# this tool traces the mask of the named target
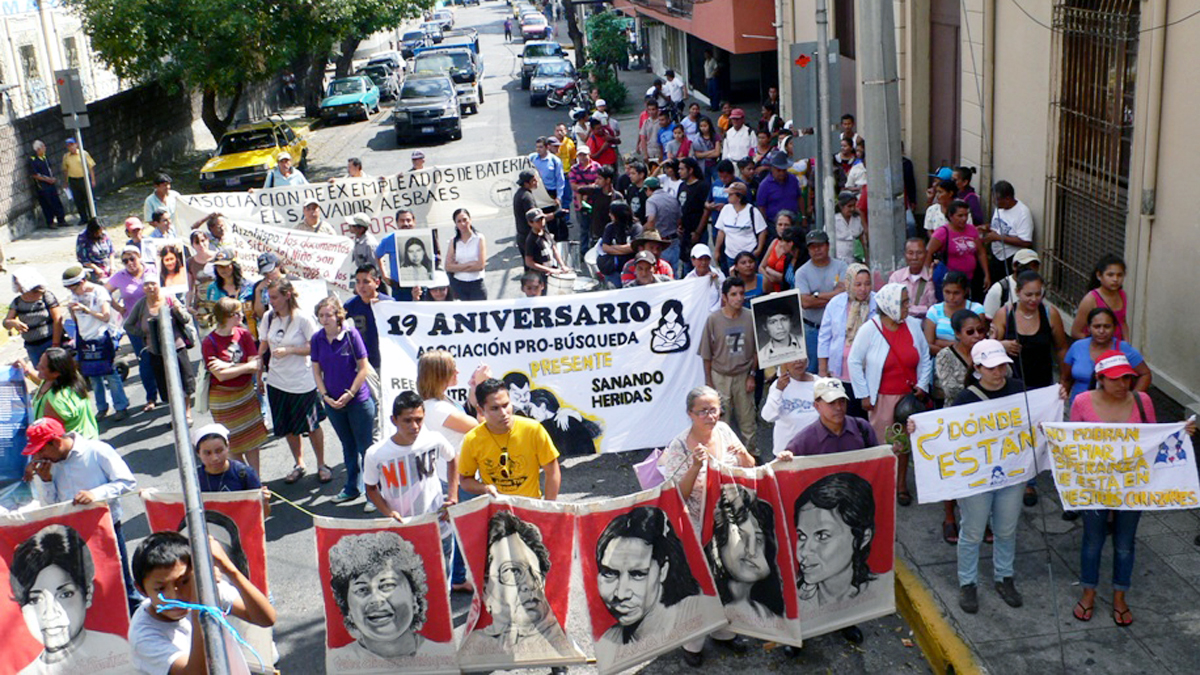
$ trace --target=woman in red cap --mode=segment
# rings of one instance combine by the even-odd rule
[[[1089,509],[1081,511],[1084,530],[1081,548],[1081,564],[1080,583],[1084,593],[1072,612],[1078,621],[1089,621],[1092,617],[1100,570],[1100,561],[1107,529],[1111,518],[1114,554],[1113,571],[1113,622],[1124,628],[1133,623],[1133,617],[1125,600],[1125,595],[1130,586],[1135,558],[1135,538],[1141,512],[1136,510]],[[1096,361],[1095,370],[1098,388],[1077,395],[1071,405],[1070,418],[1072,422],[1129,423],[1156,423],[1152,401],[1147,393],[1134,391],[1133,385],[1138,376],[1125,354],[1116,349],[1103,352]],[[1184,428],[1189,435],[1195,435],[1196,424],[1190,420]]]

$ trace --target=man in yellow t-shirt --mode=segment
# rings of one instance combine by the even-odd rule
[[[94,216],[89,211],[87,192],[89,182],[93,193],[96,185],[95,163],[88,152],[80,150],[74,138],[68,137],[66,141],[67,151],[63,158],[62,165],[62,173],[66,177],[73,201],[81,218],[81,225]],[[87,182],[85,178],[83,163],[86,159],[87,165]]]
[[[462,442],[457,467],[462,478],[461,487],[469,492],[497,496],[501,494],[553,500],[557,498],[561,482],[558,452],[545,429],[536,421],[514,415],[507,387],[501,380],[490,378],[476,385],[476,398],[483,413],[484,422],[466,434]],[[540,483],[539,471],[546,475],[544,493]]]

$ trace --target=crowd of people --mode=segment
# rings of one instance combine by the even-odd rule
[[[807,132],[780,118],[777,90],[771,89],[756,127],[748,126],[744,110],[722,101],[715,122],[693,103],[681,78],[669,71],[646,92],[644,109],[629,136],[594,90],[590,106],[533,143],[532,168],[520,174],[513,204],[515,242],[525,269],[520,290],[529,297],[544,295],[551,276],[579,272],[557,243],[578,240],[608,288],[626,288],[690,278],[709,279],[708,317],[697,345],[705,382],[681,401],[662,403],[664,419],[685,408],[679,434],[658,460],[664,474],[675,478],[693,520],[699,519],[707,463],[753,466],[772,459],[759,449],[759,423],[770,425],[775,457],[836,453],[889,443],[898,457],[896,501],[904,508],[912,503],[906,419],[917,410],[973,403],[1059,383],[1073,421],[1155,422],[1149,369],[1131,343],[1122,259],[1103,256],[1071,324],[1046,299],[1031,214],[1006,180],[993,184],[991,214],[971,186],[971,167],[941,168],[932,173],[923,215],[910,162],[906,168],[909,233],[900,270],[870,269],[865,146],[851,115],[842,116],[840,149],[833,158],[798,158],[796,139]],[[18,269],[5,327],[21,334],[28,358],[19,363],[34,386],[27,478],[45,489],[48,501],[110,502],[135,615],[130,635],[137,665],[146,672],[185,671],[201,645],[194,613],[156,607],[166,600],[194,601],[186,538],[161,532],[146,538],[127,562],[117,498],[137,485],[119,453],[100,439],[100,420],[123,421],[132,407],[114,361],[127,336],[145,389],[144,412],[171,398],[165,359],[176,358],[190,423],[192,398],[202,396],[213,421],[192,433],[203,490],[262,489],[260,451],[271,437],[285,439],[294,463],[282,482],[296,484],[314,467],[319,486],[336,478],[322,431],[327,422],[341,443],[344,481],[331,501],[404,521],[482,493],[556,500],[563,479],[555,443],[542,425],[513,409],[520,387],[496,378],[486,365],[470,375],[465,407],[446,395],[460,380],[453,356],[427,350],[419,360],[416,390],[380,400],[380,343],[372,311],[381,301],[487,301],[488,244],[466,208],[456,209],[449,245],[404,236],[419,226],[412,210],[395,213],[396,230],[376,242],[364,213],[343,222],[354,243],[354,294],[344,303],[331,296],[303,308],[287,266],[273,253],[258,255],[255,279],[242,269],[225,215],[212,213],[182,230],[170,177],[161,175],[141,217],[126,219],[127,244],[117,247],[89,213],[77,243],[78,262],[62,275],[69,297],[57,299],[36,269]],[[979,548],[992,544],[996,592],[1012,608],[1024,602],[1014,580],[1018,515],[1040,497],[1032,482],[945,503],[943,539],[957,548],[961,608],[976,613]],[[1082,510],[1084,535],[1077,620],[1091,620],[1105,532],[1115,540],[1113,622],[1122,627],[1134,622],[1124,596],[1130,585],[1138,511]],[[805,346],[806,356],[777,367],[761,368],[750,310],[751,299],[795,289],[803,315],[780,341]],[[220,552],[213,559],[227,582],[220,589],[236,615],[264,626],[276,620],[273,607]],[[185,239],[187,293],[165,293],[159,272],[167,260],[143,261],[142,237]],[[819,161],[838,178],[834,233],[814,224],[814,174]],[[448,527],[443,529],[446,566],[455,592],[475,593]],[[437,468],[400,485],[382,480],[395,464],[414,460]],[[314,200],[306,204],[300,230],[334,233]],[[302,183],[304,176],[282,160],[264,187]],[[175,345],[161,345],[157,323],[165,306],[174,326]],[[746,652],[744,639],[720,631],[709,637],[732,652]],[[703,664],[703,639],[683,648],[689,665]],[[418,267],[433,277],[425,288],[406,283]],[[351,158],[345,176],[364,178],[362,161]],[[851,626],[841,634],[860,644],[863,632]],[[61,206],[49,206],[47,221],[61,222]],[[424,155],[414,151],[412,171],[424,168]],[[553,203],[538,205],[539,184]]]

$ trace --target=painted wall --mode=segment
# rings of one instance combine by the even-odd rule
[[[692,17],[678,17],[657,11],[644,5],[636,5],[626,0],[618,0],[613,6],[627,13],[635,11],[704,40],[726,51],[736,54],[742,54],[771,51],[775,49],[776,41],[747,36],[775,36],[776,31],[772,24],[775,19],[775,5],[767,0],[755,0],[751,2],[730,0],[715,0],[694,4]]]

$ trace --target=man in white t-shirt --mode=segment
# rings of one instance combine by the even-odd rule
[[[87,378],[95,396],[98,420],[108,414],[108,401],[105,393],[106,386],[116,410],[112,420],[119,421],[126,419],[129,402],[120,376],[111,365],[116,346],[114,338],[116,332],[114,325],[118,315],[112,307],[112,299],[108,289],[87,280],[87,269],[79,265],[74,265],[64,270],[63,285],[71,294],[68,304],[81,344],[77,345],[81,370]],[[91,375],[92,368],[109,369],[107,374]],[[108,339],[108,348],[103,347],[104,339]]]
[[[1016,277],[1022,272],[1028,269],[1035,271],[1040,271],[1040,260],[1037,254],[1031,249],[1021,249],[1012,257],[1011,274],[1005,276],[991,286],[988,290],[983,304],[985,317],[990,321],[994,319],[999,310],[1003,306],[1015,303],[1017,298],[1016,285]]]
[[[705,244],[694,244],[690,252],[692,269],[683,279],[710,278],[708,313],[712,313],[720,309],[721,303],[721,286],[725,279],[725,275],[719,268],[712,265],[713,255],[709,247]]]
[[[994,184],[993,193],[996,207],[990,224],[978,228],[985,244],[991,244],[989,254],[990,279],[1002,279],[1011,269],[1013,256],[1022,249],[1033,248],[1034,226],[1031,210],[1022,202],[1015,198],[1015,191],[1010,182],[1001,180]]]
[[[735,108],[730,113],[729,117],[731,125],[727,131],[722,142],[722,158],[731,160],[735,162],[742,159],[746,159],[755,143],[755,134],[745,123],[745,112],[740,108]]]
[[[372,446],[366,451],[363,474],[367,497],[378,509],[381,514],[403,523],[408,518],[439,512],[443,507],[457,503],[459,477],[455,451],[442,435],[423,426],[425,415],[423,399],[415,392],[405,390],[393,400],[391,420],[396,430],[393,435]],[[443,540],[443,551],[448,572],[453,551],[453,536],[448,520],[443,518],[439,523]],[[445,494],[438,473],[438,464],[447,464],[448,488]]]

